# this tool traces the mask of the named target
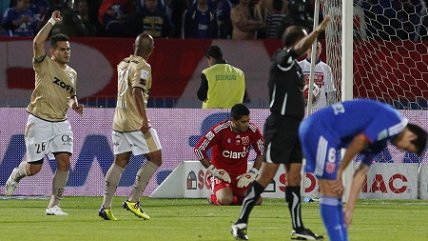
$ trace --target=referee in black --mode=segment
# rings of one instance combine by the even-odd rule
[[[291,234],[291,239],[306,240],[323,240],[324,236],[317,235],[303,225],[301,214],[301,175],[303,154],[298,136],[298,129],[301,122],[304,117],[305,110],[305,106],[303,93],[304,81],[303,73],[296,60],[309,49],[320,33],[324,31],[330,21],[330,17],[326,16],[321,24],[313,31],[308,35],[303,27],[295,25],[289,27],[284,31],[283,40],[284,47],[276,52],[272,59],[268,84],[270,100],[270,114],[266,120],[264,128],[265,150],[264,161],[259,175],[250,187],[246,197],[243,202],[241,212],[238,219],[232,226],[232,234],[236,239],[243,240],[248,240],[247,231],[247,227],[249,216],[256,202],[265,188],[272,180],[281,164],[285,165],[287,184],[285,191],[285,197],[291,216],[293,230]]]

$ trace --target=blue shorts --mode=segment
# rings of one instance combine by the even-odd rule
[[[334,132],[330,130],[330,127],[318,121],[313,121],[313,119],[306,119],[301,124],[299,130],[299,135],[302,146],[304,158],[306,159],[305,170],[307,172],[313,173],[318,178],[333,180],[336,179],[337,169],[338,169],[341,158],[340,138],[336,136]]]

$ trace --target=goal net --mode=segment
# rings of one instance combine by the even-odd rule
[[[428,23],[427,10],[424,0],[394,1],[353,0],[353,98],[368,98],[387,103],[402,111],[405,116],[411,121],[427,128],[426,112],[421,110],[428,110],[428,36],[427,29]],[[323,0],[321,7],[324,16],[329,14],[332,18],[332,22],[326,31],[326,62],[331,66],[337,91],[330,97],[331,103],[340,100],[342,80],[342,0]],[[412,154],[407,154],[403,156],[393,157],[401,154],[389,146],[382,156],[377,158],[377,162],[418,162],[423,161]]]

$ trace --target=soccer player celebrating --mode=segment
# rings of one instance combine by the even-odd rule
[[[199,141],[193,150],[203,166],[212,174],[211,181],[211,192],[210,199],[211,203],[218,205],[223,205],[240,204],[245,196],[248,186],[255,178],[259,171],[263,157],[262,153],[264,149],[262,136],[258,128],[253,124],[249,122],[250,118],[250,111],[244,104],[236,104],[231,109],[231,120],[227,120],[213,126]],[[247,173],[247,164],[249,153],[251,146],[257,155],[252,168]],[[211,162],[208,158],[207,151],[212,148],[212,153]],[[257,203],[262,203],[260,198]]]
[[[351,224],[353,211],[373,158],[385,148],[388,141],[399,149],[421,155],[425,148],[427,141],[427,132],[419,126],[408,123],[407,119],[401,116],[398,111],[385,104],[370,100],[353,100],[334,104],[315,113],[301,123],[299,134],[301,140],[306,161],[305,171],[314,173],[319,181],[321,198],[320,203],[321,215],[331,241],[348,241],[347,227]],[[353,179],[349,196],[345,209],[343,210],[341,197],[343,193],[342,176],[346,168],[358,153],[362,154],[364,158],[355,172]],[[341,148],[347,148],[343,158],[341,158]]]
[[[285,173],[287,180],[287,184],[285,192],[285,196],[291,216],[293,230],[290,238],[304,240],[321,240],[325,237],[316,234],[304,226],[301,214],[301,173],[303,157],[300,142],[298,136],[298,130],[300,123],[304,117],[305,107],[303,92],[304,82],[302,71],[296,60],[299,56],[303,55],[320,34],[325,30],[330,20],[330,16],[326,16],[323,21],[309,34],[300,26],[291,26],[286,29],[283,36],[284,47],[276,52],[273,56],[270,71],[268,84],[270,100],[270,114],[267,118],[264,126],[265,154],[260,173],[257,178],[250,187],[246,197],[243,202],[241,212],[238,219],[232,226],[231,234],[237,239],[248,240],[247,231],[247,226],[250,214],[259,197],[266,187],[272,180],[281,164],[285,165]]]
[[[21,179],[27,176],[32,176],[38,173],[42,167],[45,155],[54,155],[58,165],[53,177],[52,186],[52,195],[45,213],[47,215],[69,215],[59,207],[59,202],[63,196],[64,188],[68,179],[70,164],[70,159],[73,149],[73,133],[69,122],[67,119],[66,112],[70,107],[79,114],[83,114],[83,105],[79,105],[76,96],[76,86],[77,72],[68,65],[71,55],[70,45],[68,36],[62,34],[58,34],[51,37],[50,42],[50,50],[51,57],[48,57],[45,48],[45,43],[53,26],[62,21],[62,17],[59,11],[54,11],[49,20],[41,29],[35,37],[33,41],[33,67],[35,71],[35,88],[31,96],[31,101],[27,107],[27,111],[29,114],[25,134],[25,140],[27,152],[27,160],[14,169],[5,185],[6,195],[12,195]]]
[[[151,35],[142,32],[135,40],[134,45],[134,53],[120,62],[117,67],[118,73],[118,96],[113,123],[112,139],[114,147],[115,159],[107,173],[105,179],[105,183],[103,203],[99,212],[99,216],[106,220],[118,220],[111,212],[112,199],[120,180],[122,174],[130,159],[131,154],[138,155],[144,154],[146,160],[142,167],[138,170],[133,188],[127,200],[123,202],[122,206],[140,218],[147,219],[151,219],[142,209],[139,201],[148,183],[156,171],[162,163],[161,146],[156,130],[152,128],[149,122],[146,111],[146,107],[152,83],[151,68],[147,61],[153,50],[154,46],[154,41]]]

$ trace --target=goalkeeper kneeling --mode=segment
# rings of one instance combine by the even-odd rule
[[[249,185],[255,180],[262,162],[264,146],[263,139],[260,131],[255,124],[249,122],[250,118],[249,116],[250,112],[248,108],[242,104],[235,104],[231,110],[231,119],[223,121],[212,126],[208,132],[201,137],[194,149],[195,154],[202,164],[207,169],[210,174],[208,181],[210,188],[210,195],[209,199],[210,203],[217,205],[240,205],[245,197]],[[247,164],[249,153],[251,147],[256,153],[256,158],[252,168],[247,171]],[[211,157],[209,160],[207,152],[211,149]],[[261,204],[262,200],[260,197],[257,204]]]

